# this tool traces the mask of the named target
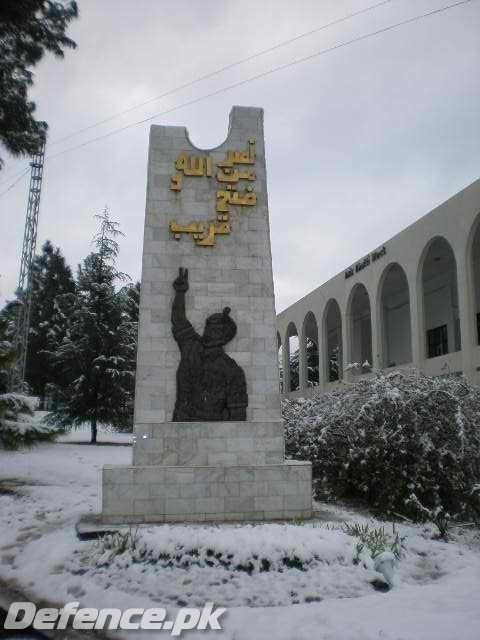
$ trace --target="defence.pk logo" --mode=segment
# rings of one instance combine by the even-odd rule
[[[114,608],[97,609],[93,608],[79,608],[79,602],[72,602],[65,605],[62,609],[50,608],[37,609],[34,603],[27,602],[16,602],[11,604],[4,624],[4,629],[14,631],[32,629],[40,631],[45,630],[65,630],[68,626],[78,630],[108,629],[137,630],[141,629],[150,630],[170,630],[172,636],[180,636],[183,631],[193,629],[204,630],[208,627],[213,630],[222,630],[218,619],[227,609],[218,607],[214,612],[214,602],[207,602],[202,609],[196,608],[183,608],[178,611],[175,621],[165,620],[167,613],[164,608],[132,608],[124,611]]]

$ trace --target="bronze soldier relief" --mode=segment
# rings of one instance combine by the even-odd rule
[[[207,318],[202,337],[197,333],[186,317],[185,306],[185,295],[189,287],[187,269],[180,268],[178,278],[172,283],[176,293],[172,305],[172,331],[181,353],[181,358],[177,373],[177,393],[173,421],[245,421],[248,402],[245,375],[242,368],[224,352],[223,347],[235,337],[237,330],[236,324],[230,316],[230,307],[225,307],[221,313],[215,313]]]

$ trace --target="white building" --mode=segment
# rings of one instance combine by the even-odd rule
[[[369,369],[415,368],[428,375],[463,374],[476,383],[480,381],[480,179],[469,186],[373,251],[361,260],[308,294],[277,316],[278,341],[283,371],[283,391],[288,397],[307,396],[314,392],[331,390],[344,380],[350,380],[359,375],[368,375]],[[291,375],[291,356],[298,344],[299,348],[298,374]],[[360,367],[350,368],[351,363],[358,363]]]

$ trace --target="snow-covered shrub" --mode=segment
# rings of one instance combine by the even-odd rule
[[[103,536],[93,545],[86,559],[87,565],[101,567],[120,560],[126,564],[141,563],[167,568],[187,570],[194,567],[204,569],[213,568],[250,574],[285,571],[291,569],[306,571],[321,564],[352,566],[355,544],[343,531],[314,530],[303,526],[301,532],[290,525],[269,524],[264,526],[233,526],[226,529],[207,526],[195,529],[166,525],[161,532],[151,529],[128,529]]]
[[[0,395],[0,448],[13,450],[21,447],[30,446],[39,442],[53,440],[57,433],[55,429],[33,418],[34,400],[30,397],[16,393],[5,393]]]
[[[114,557],[122,554],[128,551],[134,554],[138,551],[139,545],[138,538],[139,540],[138,528],[134,529],[130,528],[125,531],[118,531],[111,534],[107,534],[101,538],[100,538],[96,552],[100,552],[101,557],[109,561]],[[143,549],[142,551],[140,555],[143,555]]]
[[[343,530],[346,534],[358,539],[359,543],[356,548],[358,556],[366,547],[373,559],[386,552],[392,553],[397,560],[400,559],[404,548],[405,538],[401,536],[393,523],[392,528],[392,535],[387,533],[384,526],[372,527],[367,523],[363,524],[359,523],[344,523]]]
[[[21,393],[16,393],[9,391],[10,374],[16,358],[15,349],[11,340],[13,333],[16,308],[20,304],[16,301],[7,303],[0,313],[0,449],[17,449],[21,447],[29,446],[40,440],[52,440],[56,434],[55,430],[33,419],[33,411],[35,407],[35,399]]]
[[[0,448],[7,449],[16,449],[22,446],[29,446],[41,440],[52,440],[55,435],[55,430],[33,419],[35,399],[19,393],[8,392],[9,372],[14,363],[15,353],[11,342],[7,340],[0,340]],[[4,336],[5,325],[4,319],[0,318],[0,335]]]
[[[387,533],[384,526],[374,527],[367,523],[344,523],[343,532],[357,539],[355,547],[354,564],[362,564],[366,568],[372,568],[378,573],[370,579],[375,589],[385,591],[392,587],[394,582],[394,568],[402,556],[405,549],[406,536],[402,536],[392,523],[392,534]]]
[[[400,514],[417,519],[427,519],[431,510],[452,516],[477,517],[480,512],[479,494],[474,490],[480,479],[480,389],[461,377],[451,376],[439,378],[425,377],[413,371],[377,375],[371,379],[359,381],[339,390],[309,399],[283,401],[283,412],[286,423],[286,448],[291,458],[312,460],[314,474],[323,490],[331,491],[338,497],[362,499],[372,507],[386,514]]]

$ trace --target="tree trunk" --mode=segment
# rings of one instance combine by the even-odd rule
[[[97,442],[97,421],[96,417],[91,419],[91,439],[90,444],[96,444]]]

